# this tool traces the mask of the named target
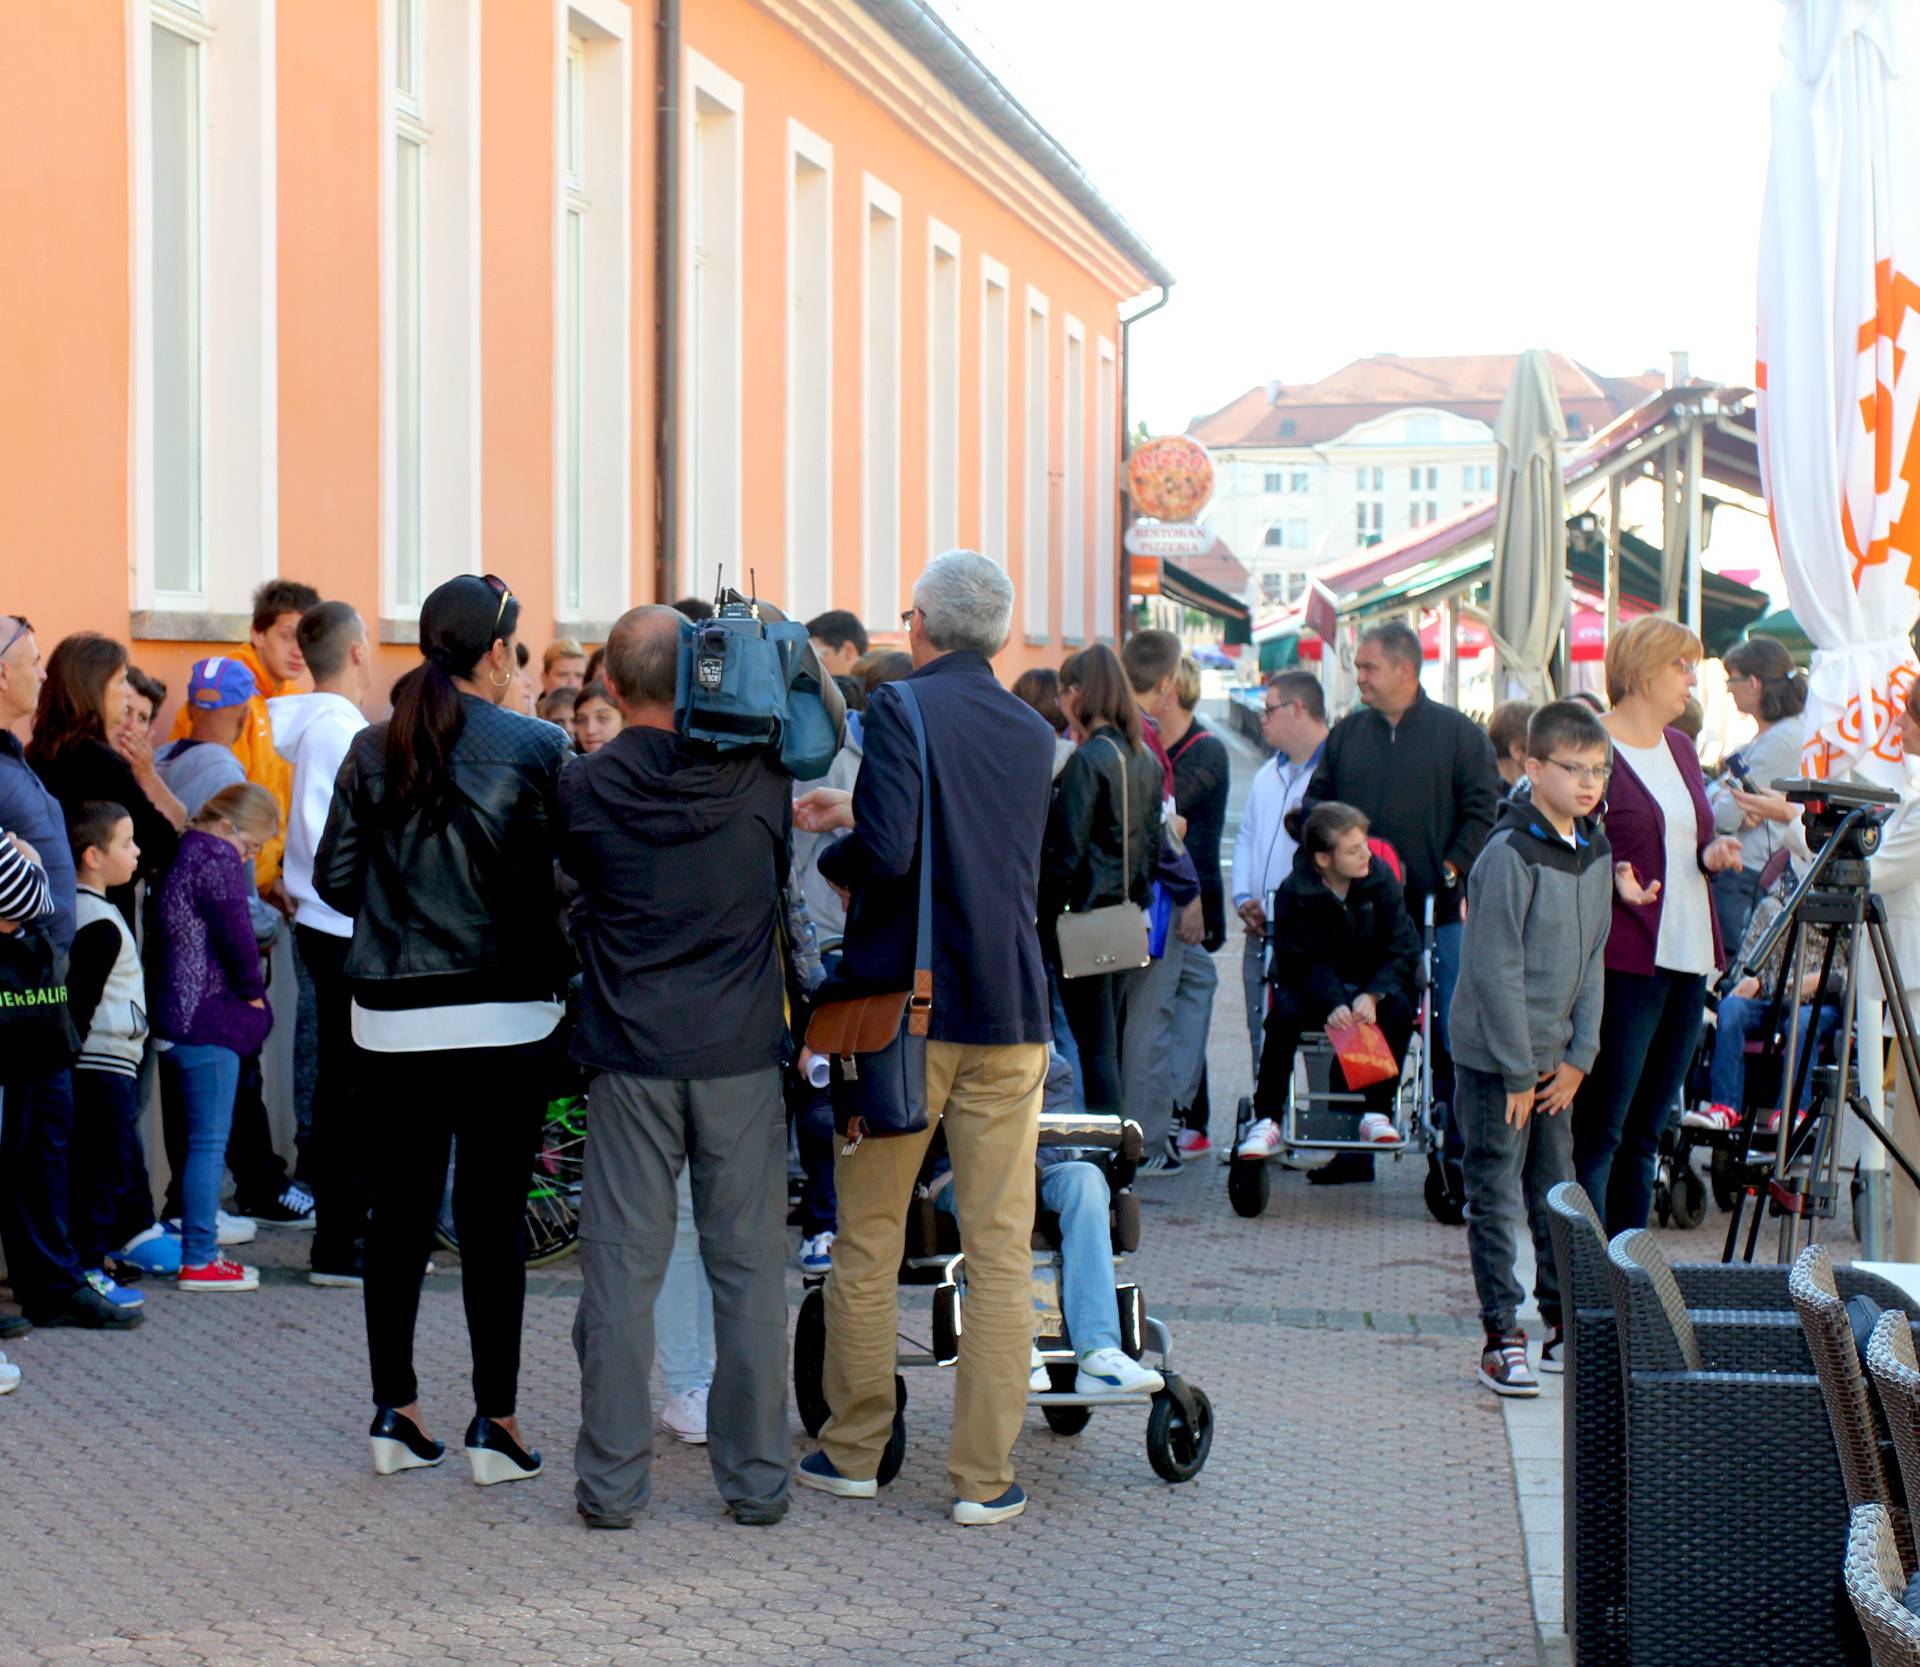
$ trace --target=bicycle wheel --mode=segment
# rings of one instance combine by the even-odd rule
[[[571,1253],[577,1247],[579,1210],[584,1171],[587,1102],[583,1096],[566,1096],[549,1103],[535,1154],[524,1216],[525,1263],[532,1268],[547,1265]],[[438,1243],[455,1254],[459,1248],[452,1215],[452,1170],[450,1166],[447,1194],[434,1234]]]

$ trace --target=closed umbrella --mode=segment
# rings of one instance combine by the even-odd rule
[[[1566,622],[1568,593],[1563,475],[1557,447],[1567,434],[1546,354],[1535,348],[1521,355],[1494,428],[1500,454],[1489,623],[1497,656],[1496,690],[1499,698],[1541,702],[1553,698],[1549,666],[1556,640]]]

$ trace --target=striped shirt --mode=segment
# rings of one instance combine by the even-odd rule
[[[4,832],[0,832],[0,920],[11,922],[33,921],[53,911],[46,871],[41,866],[24,856]]]

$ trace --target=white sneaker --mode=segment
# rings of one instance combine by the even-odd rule
[[[832,1249],[836,1234],[831,1229],[801,1239],[798,1255],[798,1266],[803,1273],[823,1275],[830,1271]]]
[[[224,1248],[250,1243],[257,1237],[258,1225],[251,1217],[231,1215],[222,1209],[216,1213],[216,1240],[219,1247]],[[174,1217],[165,1219],[161,1224],[165,1231],[176,1236],[182,1235],[182,1218]]]
[[[1037,1347],[1033,1347],[1031,1351],[1029,1384],[1030,1392],[1039,1393],[1050,1392],[1052,1387],[1051,1378],[1045,1363]]]
[[[1400,1137],[1394,1122],[1382,1113],[1370,1112],[1361,1116],[1358,1132],[1359,1139],[1370,1144],[1385,1145],[1400,1145]]]
[[[1262,1118],[1255,1122],[1235,1149],[1235,1157],[1249,1159],[1268,1159],[1276,1156],[1284,1149],[1284,1140],[1278,1123],[1270,1118]]]
[[[20,1385],[22,1374],[20,1368],[9,1363],[4,1352],[0,1352],[0,1395],[10,1393]]]
[[[1080,1357],[1074,1392],[1080,1395],[1157,1393],[1166,1386],[1161,1372],[1144,1367],[1116,1347],[1089,1351]]]
[[[677,1439],[685,1444],[704,1445],[707,1441],[707,1408],[710,1385],[701,1385],[692,1390],[672,1395],[667,1400],[660,1416],[661,1426]]]

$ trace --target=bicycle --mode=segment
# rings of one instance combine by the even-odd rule
[[[547,1107],[533,1164],[524,1216],[525,1263],[530,1267],[541,1267],[561,1260],[577,1248],[586,1136],[587,1101],[584,1095],[567,1095],[551,1101]],[[442,1248],[455,1253],[459,1250],[452,1211],[453,1166],[450,1155],[447,1183],[434,1236]]]

